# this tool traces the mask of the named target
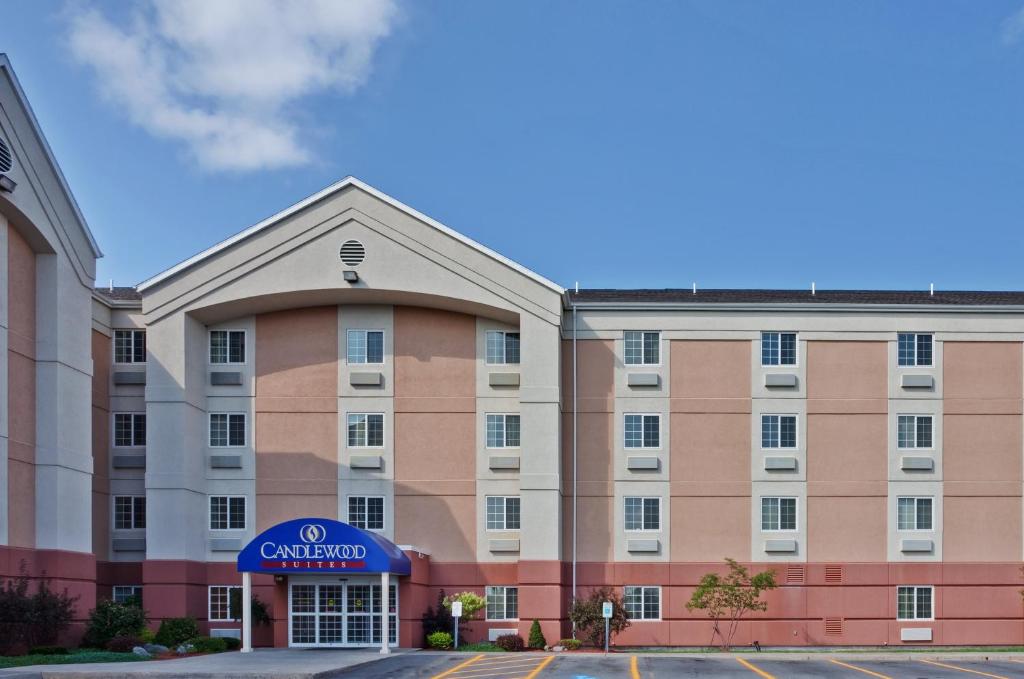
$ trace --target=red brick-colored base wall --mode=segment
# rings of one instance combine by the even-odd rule
[[[0,586],[23,573],[30,578],[30,588],[38,586],[39,581],[45,579],[51,590],[58,592],[66,590],[71,596],[76,597],[74,618],[70,627],[58,640],[63,644],[74,644],[82,637],[89,610],[95,606],[97,594],[96,582],[97,566],[94,556],[85,553],[0,546]]]

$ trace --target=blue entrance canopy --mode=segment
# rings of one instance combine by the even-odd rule
[[[411,561],[396,545],[380,535],[360,529],[339,521],[322,518],[300,518],[278,524],[257,535],[238,555],[237,568],[239,572],[284,573],[389,573],[399,575],[410,575]]]

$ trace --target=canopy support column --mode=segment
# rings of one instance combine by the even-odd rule
[[[388,644],[389,636],[389,572],[381,572],[381,643],[380,654],[390,654],[390,649]]]
[[[251,573],[245,570],[242,574],[242,641],[241,652],[248,653],[252,651],[252,639],[251,600],[252,596],[251,577]]]

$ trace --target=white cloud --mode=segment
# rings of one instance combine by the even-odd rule
[[[1022,8],[1005,19],[1002,23],[1002,40],[1005,45],[1013,45],[1021,41],[1024,36],[1024,6]]]
[[[135,124],[154,135],[183,142],[203,167],[216,170],[252,170],[303,165],[313,158],[294,119],[294,105],[305,97],[330,90],[350,95],[368,80],[376,48],[394,26],[398,13],[395,0],[149,0],[133,6],[130,18],[116,23],[95,8],[71,12],[69,43],[74,58],[94,70],[104,96]]]

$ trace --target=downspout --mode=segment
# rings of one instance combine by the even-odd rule
[[[577,448],[578,391],[577,386],[577,307],[574,299],[572,311],[573,321],[573,458],[573,528],[572,551],[572,599],[575,603],[577,596],[577,541],[578,537],[577,508],[577,485],[578,481]]]

